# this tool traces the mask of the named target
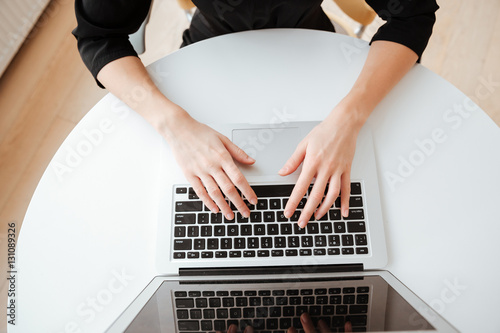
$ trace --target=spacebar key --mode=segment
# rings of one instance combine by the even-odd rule
[[[182,321],[178,321],[179,332],[180,331],[198,331],[199,329],[199,323],[198,321],[188,320],[190,321],[184,320],[180,320]]]
[[[257,197],[261,198],[268,197],[289,197],[291,194],[294,187],[293,183],[290,185],[257,185],[251,186],[255,193]]]

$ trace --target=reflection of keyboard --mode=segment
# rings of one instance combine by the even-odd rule
[[[331,332],[342,332],[346,322],[350,321],[354,332],[366,332],[369,297],[369,287],[365,286],[359,287],[327,288],[305,289],[271,290],[250,290],[186,291],[175,291],[174,296],[178,330],[182,332],[187,331],[191,332],[224,331],[232,324],[236,325],[243,331],[246,326],[251,326],[257,330],[271,330],[275,333],[280,332],[285,333],[288,328],[293,327],[301,330],[300,315],[306,312],[310,315],[315,325],[321,318],[328,327],[332,328]]]
[[[250,218],[244,218],[231,203],[235,216],[234,220],[228,220],[220,213],[212,214],[189,186],[176,186],[174,190],[173,235],[174,250],[173,259],[235,258],[252,257],[333,256],[358,254],[359,255],[369,254],[369,249],[363,205],[363,199],[361,182],[351,182],[350,211],[348,218],[342,218],[340,211],[340,198],[338,198],[327,214],[316,222],[313,215],[305,229],[300,228],[297,223],[302,209],[306,205],[307,194],[301,201],[290,220],[283,215],[284,209],[294,185],[258,185],[252,186],[258,198],[257,206],[245,201],[250,209]]]

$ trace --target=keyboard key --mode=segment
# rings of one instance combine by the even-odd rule
[[[289,184],[285,185],[257,185],[251,186],[255,193],[258,198],[279,197],[289,197],[291,194],[294,186],[293,184],[287,185]]]
[[[269,250],[260,250],[258,251],[257,252],[257,256],[260,257],[269,257],[270,253]]]
[[[185,237],[186,233],[186,228],[184,227],[175,227],[174,230],[174,236],[177,237]]]
[[[198,215],[198,224],[208,224],[209,222],[209,214],[207,213],[201,213],[199,214]]]
[[[178,327],[179,331],[198,331],[199,329],[199,321],[197,320],[179,320],[178,323]]]
[[[185,187],[179,187],[177,188],[176,189],[176,194],[183,194],[187,193],[187,188]]]
[[[248,301],[246,297],[237,297],[235,300],[236,306],[237,306],[241,307],[246,306],[248,305]]]
[[[246,243],[245,238],[235,238],[234,241],[234,248],[237,249],[244,249],[246,245]]]
[[[350,197],[349,203],[349,207],[362,207],[363,205],[363,201],[361,196],[353,196],[355,197]]]
[[[354,326],[366,326],[367,322],[367,316],[365,315],[353,315],[349,316],[351,323],[353,327],[353,331],[357,328]]]
[[[174,297],[187,297],[187,292],[183,291],[175,291],[174,295],[176,296]]]
[[[328,255],[340,255],[340,249],[338,248],[329,248],[328,251]]]
[[[249,209],[251,211],[255,210],[255,205],[251,204],[249,201],[245,200],[244,201],[245,204]]]
[[[287,235],[292,234],[293,230],[292,224],[285,223],[287,224],[281,224],[281,234],[283,235]]]
[[[312,250],[310,249],[300,249],[300,255],[303,256],[311,256],[312,254]]]
[[[207,298],[197,298],[195,301],[196,307],[199,308],[206,308],[208,306],[208,302]]]
[[[255,251],[251,250],[252,251],[243,251],[243,257],[255,257],[256,255]]]
[[[365,287],[357,287],[357,293],[368,293],[369,291],[369,287],[367,286],[363,286]]]
[[[341,213],[339,209],[332,209],[334,210],[329,210],[329,214],[330,220],[341,220]]]
[[[194,249],[197,250],[204,250],[205,248],[205,239],[195,239],[194,242]]]
[[[266,320],[266,328],[270,330],[275,330],[279,328],[279,323],[278,319],[274,318],[269,318],[267,319]]]
[[[185,252],[174,252],[173,257],[175,259],[184,259],[186,255]]]
[[[316,236],[315,237],[315,246],[318,247],[323,247],[327,246],[326,237],[327,236],[322,235],[318,235]]]
[[[262,304],[266,306],[270,306],[274,305],[274,298],[272,297],[263,297],[262,302]]]
[[[286,246],[286,238],[284,237],[277,237],[274,239],[275,243],[275,248],[285,248]]]
[[[270,199],[269,201],[270,207],[270,209],[272,209],[276,210],[281,209],[281,203],[280,199]]]
[[[177,310],[177,319],[189,319],[189,314],[188,310]]]
[[[343,222],[334,222],[334,232],[337,233],[345,233],[346,231],[345,227],[345,223]]]
[[[220,308],[216,310],[217,318],[220,319],[227,319],[229,315],[229,311],[226,309],[224,308]]]
[[[222,226],[214,226],[214,235],[217,236],[225,236],[225,226],[221,225]]]
[[[175,239],[174,242],[174,250],[191,250],[192,248],[192,240],[190,239]]]
[[[365,234],[358,234],[356,235],[355,236],[355,241],[356,245],[367,245],[367,238]]]
[[[274,224],[268,224],[267,227],[267,234],[270,235],[278,235],[279,233],[279,226],[280,225],[272,223]]]
[[[341,293],[341,289],[339,288],[329,288],[328,292],[330,293],[328,294],[339,294]],[[335,303],[330,302],[333,304]]]
[[[175,300],[176,308],[180,309],[187,308],[189,309],[194,307],[194,299],[190,298],[178,298],[176,299]]]
[[[212,323],[214,324],[213,330],[218,331],[225,331],[226,328],[226,324],[225,320],[216,320]]]
[[[357,182],[353,182],[352,184],[351,182],[351,195],[360,195],[361,193],[361,184]]]
[[[232,310],[231,308],[229,312],[230,314],[230,318],[239,318],[237,319],[241,318],[241,309],[239,308],[232,308]]]
[[[298,251],[295,249],[287,249],[286,252],[286,256],[298,256]]]
[[[301,297],[289,297],[289,304],[292,305],[300,305],[301,303]]]
[[[366,305],[350,305],[349,308],[349,314],[366,314],[367,312],[368,306]]]
[[[197,226],[189,226],[187,230],[187,236],[190,237],[198,237],[199,235],[199,227]]]
[[[224,307],[234,307],[234,298],[232,297],[226,297],[222,299],[223,308]]]
[[[338,305],[336,308],[336,314],[338,315],[342,315],[347,314],[348,310],[348,307],[345,305]]]
[[[295,211],[290,218],[291,221],[296,222],[299,220],[300,215],[301,211]]]
[[[324,249],[314,249],[314,255],[326,255],[326,250]]]
[[[317,296],[316,299],[316,304],[328,304],[328,297],[326,296]]]
[[[198,211],[202,211],[203,204],[202,201],[179,201],[175,203],[175,211],[178,212],[183,212]]]
[[[267,211],[265,212],[264,213],[264,222],[274,222],[276,221],[275,214],[273,211]]]
[[[347,230],[351,233],[362,232],[366,232],[366,229],[365,222],[361,221],[359,222],[348,222],[347,225]]]
[[[195,259],[199,258],[199,253],[197,252],[188,252],[187,254],[187,258],[190,259]]]
[[[350,294],[355,293],[355,288],[353,287],[344,287],[342,291],[343,291],[344,294]]]
[[[229,296],[229,292],[224,290],[220,290],[216,292],[216,295],[219,296],[223,297],[225,296]],[[231,296],[236,296],[232,294],[234,292],[231,292]]]
[[[349,234],[345,235],[342,235],[342,246],[353,246],[354,244],[353,236]]]
[[[215,308],[217,308],[221,306],[221,298],[211,298],[210,297],[209,302],[210,307]]]
[[[192,187],[189,187],[188,191],[189,197],[189,199],[199,199],[199,198],[196,193]]]
[[[362,209],[349,209],[349,213],[348,217],[343,218],[346,220],[357,220],[364,219],[364,210]]]
[[[205,252],[207,251],[201,253],[201,257],[206,259],[209,258],[213,258],[214,255],[213,252]]]
[[[237,258],[241,257],[241,251],[230,251],[229,254],[230,257],[233,258]]]
[[[248,244],[247,244],[249,249],[252,248],[258,248],[259,246],[259,238],[255,237],[250,237],[252,238],[248,238]]]
[[[359,304],[368,304],[369,299],[369,295],[367,294],[358,294],[356,299],[356,303]]]
[[[260,306],[261,304],[261,298],[259,297],[249,297],[249,305],[252,306]]]
[[[246,223],[250,220],[249,219],[248,217],[245,217],[238,212],[236,215],[237,215],[237,218],[236,219],[238,223]]]
[[[218,239],[214,238],[207,240],[207,249],[219,249],[218,243]],[[217,251],[216,253],[216,258],[217,256]]]
[[[339,235],[329,235],[328,238],[328,244],[330,247],[335,246],[333,247],[340,246],[340,239]]]
[[[227,227],[227,235],[230,236],[238,236],[239,234],[239,226],[237,225],[231,225]]]
[[[272,238],[270,237],[262,237],[261,240],[261,248],[272,248]]]
[[[319,232],[319,224],[317,223],[308,223],[306,227],[308,235],[309,234],[318,234]]]
[[[341,198],[340,196],[335,200],[334,204],[336,208],[341,208]]]
[[[322,234],[328,234],[332,233],[332,223],[330,222],[324,222],[320,223],[320,229]]]
[[[211,213],[210,216],[210,220],[212,224],[217,224],[222,223],[222,213]]]
[[[282,250],[272,250],[271,253],[272,256],[275,257],[280,257],[284,255],[284,251]]]
[[[212,329],[212,321],[208,320],[202,320],[201,323],[201,330],[204,331],[211,331]]]
[[[277,221],[280,222],[287,222],[288,220],[288,218],[284,216],[284,211],[278,211],[277,214]]]
[[[303,248],[304,247],[312,247],[313,245],[313,240],[312,236],[302,236],[301,239]]]
[[[328,316],[330,316],[334,314],[334,306],[328,305],[326,305],[322,307],[322,309],[323,315]]]
[[[195,224],[195,220],[196,214],[176,214],[175,217],[175,224]]]
[[[254,225],[254,235],[265,235],[265,229],[266,229],[265,225],[260,224],[258,225]]]
[[[241,235],[252,235],[252,226],[250,225],[242,225],[241,228]]]
[[[319,289],[315,289],[314,293],[316,294],[314,295],[326,295],[327,293],[327,289],[325,288],[321,288]]]
[[[298,204],[297,208],[299,209],[303,209],[305,206],[306,202],[306,198],[302,198]]]
[[[201,229],[201,236],[206,237],[211,237],[212,235],[212,226],[202,226]]]
[[[220,243],[221,245],[221,249],[231,249],[232,247],[232,239],[228,238],[223,238]]]
[[[251,212],[250,215],[250,221],[253,222],[262,222],[262,213],[260,212]]]
[[[267,199],[258,199],[258,201],[256,207],[257,210],[267,210],[268,208],[268,203]]]
[[[291,290],[287,290],[286,295],[289,296],[294,296],[299,295],[299,290],[295,289],[289,289]]]
[[[288,247],[293,248],[299,247],[300,245],[299,241],[299,237],[297,236],[290,236],[292,237],[288,237]]]
[[[202,294],[203,296],[208,297],[215,296],[215,292],[213,291],[203,291]]]
[[[300,234],[304,234],[306,233],[306,229],[304,228],[302,228],[296,223],[293,224],[294,228],[294,234],[298,235]]]
[[[254,318],[255,316],[255,309],[253,308],[244,308],[243,311],[243,318]]]
[[[354,249],[352,248],[342,248],[342,254],[345,255],[350,255],[354,254]]]
[[[366,247],[360,247],[356,248],[356,254],[368,254],[368,248]]]

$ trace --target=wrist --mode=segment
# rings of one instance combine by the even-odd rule
[[[373,109],[367,106],[364,102],[361,96],[348,93],[350,94],[346,95],[332,111],[326,119],[338,123],[340,118],[342,119],[341,123],[345,126],[349,127],[354,130],[358,131],[362,128],[370,114]]]

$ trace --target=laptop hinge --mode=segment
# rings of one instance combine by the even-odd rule
[[[299,266],[286,266],[264,267],[234,267],[212,268],[179,268],[179,276],[199,276],[222,275],[248,275],[271,274],[286,274],[321,273],[352,272],[356,272],[363,271],[363,264],[341,264],[337,265],[321,265]]]

